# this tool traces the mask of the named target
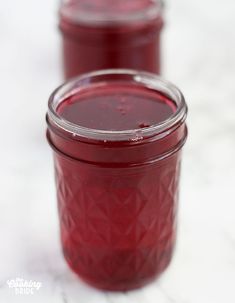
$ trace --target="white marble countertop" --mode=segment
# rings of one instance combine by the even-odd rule
[[[45,139],[45,127],[44,116],[47,106],[47,99],[52,90],[61,82],[59,36],[56,29],[56,0],[38,1],[27,0],[21,1],[2,1],[0,12],[0,42],[1,115],[0,124],[1,135],[0,162],[0,239],[1,243],[0,256],[0,303],[14,302],[99,303],[235,303],[235,297],[235,141],[235,18],[235,0],[226,0],[217,3],[213,0],[168,0],[166,17],[168,21],[164,33],[164,76],[179,86],[185,94],[190,110],[188,121],[190,136],[185,149],[181,188],[179,239],[176,253],[172,265],[161,279],[141,290],[124,293],[106,293],[91,288],[80,281],[69,271],[60,252],[51,152]],[[18,278],[36,281],[42,283],[42,287],[32,295],[14,295],[14,289],[8,287],[7,281]]]

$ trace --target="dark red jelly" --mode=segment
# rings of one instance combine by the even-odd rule
[[[83,73],[100,69],[117,68],[130,68],[149,71],[149,72],[160,73],[160,32],[163,24],[162,13],[162,8],[159,0],[118,0],[114,1],[106,0],[69,0],[62,2],[60,10],[60,27],[63,37],[63,49],[64,73],[66,78],[70,78]]]
[[[112,70],[87,74],[72,81],[59,88],[50,98],[47,118],[48,126],[47,137],[54,151],[57,193],[61,228],[61,236],[64,255],[71,268],[82,278],[89,283],[99,288],[111,290],[127,290],[143,286],[163,272],[171,260],[176,238],[176,222],[181,154],[181,149],[186,139],[187,132],[185,121],[187,110],[182,94],[172,85],[152,75],[130,71],[116,71]]]

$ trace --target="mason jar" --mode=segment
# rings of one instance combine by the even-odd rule
[[[70,78],[86,72],[103,69],[118,68],[129,68],[147,71],[159,74],[161,62],[160,57],[160,35],[163,24],[163,17],[162,2],[159,0],[117,0],[113,1],[107,0],[63,0],[60,7],[59,14],[60,20],[59,25],[62,36],[63,59],[64,73],[65,78]]]
[[[119,69],[93,72],[80,76],[58,88],[50,97],[47,118],[47,138],[53,150],[62,247],[64,256],[72,270],[90,284],[101,289],[114,290],[127,290],[143,286],[159,276],[168,267],[173,254],[176,238],[179,185],[182,149],[187,137],[187,128],[185,123],[187,108],[183,95],[174,85],[150,73]]]

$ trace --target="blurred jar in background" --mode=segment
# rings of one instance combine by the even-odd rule
[[[163,24],[161,0],[63,0],[60,9],[60,28],[63,38],[63,48],[64,74],[66,79],[87,72],[100,69],[121,68],[130,68],[139,70],[143,70],[160,74],[160,34]]]

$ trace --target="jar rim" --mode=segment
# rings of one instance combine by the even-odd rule
[[[91,12],[83,10],[77,10],[70,6],[66,4],[62,4],[59,11],[61,16],[75,23],[87,25],[92,24],[98,25],[97,26],[106,24],[113,25],[123,23],[130,23],[138,21],[145,21],[157,19],[161,16],[164,4],[162,0],[151,0],[151,5],[144,9],[126,13],[119,13],[115,12],[113,13],[105,14],[101,12]]]
[[[173,127],[185,121],[187,114],[187,106],[183,95],[177,87],[171,83],[154,74],[146,72],[127,69],[110,69],[106,70],[103,70],[87,73],[68,81],[57,88],[51,95],[48,102],[48,117],[51,122],[64,131],[71,134],[75,138],[76,136],[90,139],[108,141],[139,141],[147,137],[153,136],[159,138],[164,137],[167,133],[171,133]],[[63,118],[57,111],[58,106],[67,98],[78,92],[78,89],[82,87],[85,88],[92,84],[91,80],[102,78],[102,76],[127,76],[131,78],[128,80],[134,83],[156,91],[162,93],[171,99],[177,106],[176,110],[170,117],[163,121],[145,128],[124,130],[102,130],[85,127],[71,122]],[[99,83],[109,83],[103,80]]]

